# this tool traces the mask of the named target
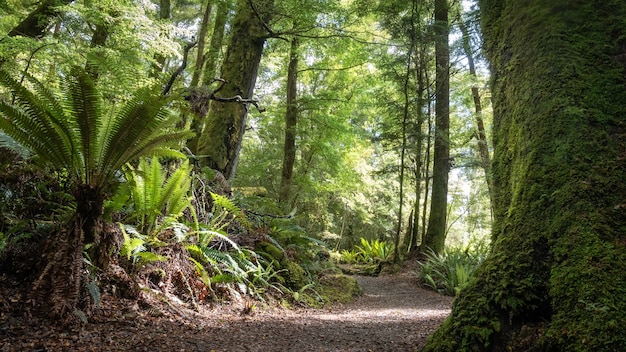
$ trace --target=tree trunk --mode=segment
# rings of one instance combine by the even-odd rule
[[[229,0],[223,0],[219,2],[216,12],[214,27],[208,51],[206,52],[204,60],[204,67],[203,80],[202,78],[203,85],[207,86],[211,83],[213,79],[218,78],[217,68],[224,37],[226,25],[229,16],[228,15],[230,9],[231,1]]]
[[[291,196],[292,179],[296,156],[296,143],[295,145],[298,109],[297,108],[297,90],[298,68],[298,39],[294,37],[291,43],[290,57],[288,66],[286,103],[285,126],[284,157],[283,159],[279,200],[281,203],[288,204]]]
[[[213,5],[211,0],[206,0],[206,7],[203,15],[198,34],[198,42],[196,59],[195,66],[190,84],[190,88],[197,88],[203,70],[205,54],[204,49],[209,26],[211,12],[212,10],[212,5]]]
[[[64,5],[70,4],[74,0],[48,0],[42,2],[40,6],[36,10],[32,12],[21,22],[8,33],[8,36],[21,36],[33,38],[39,38],[43,36],[49,24],[49,19],[59,15],[58,7]]]
[[[433,178],[430,214],[427,231],[422,243],[423,250],[429,248],[438,253],[443,252],[446,232],[448,184],[448,175],[450,167],[449,150],[449,50],[448,37],[449,33],[448,20],[448,0],[435,0],[435,48],[436,70],[435,141],[433,159]]]
[[[251,100],[265,41],[268,35],[266,26],[272,14],[274,0],[260,0],[256,1],[240,0],[237,9],[237,13],[233,21],[231,36],[226,55],[222,68],[222,76],[227,82],[219,93],[223,97],[238,97]],[[234,177],[246,123],[247,112],[247,105],[241,103],[212,101],[205,122],[203,130],[198,143],[198,157],[202,166],[207,166],[220,172],[231,182]]]
[[[493,221],[493,182],[491,172],[491,161],[484,123],[482,115],[482,103],[478,87],[474,84],[471,88],[471,91],[475,108],[475,118],[477,130],[478,149],[481,165],[484,171],[491,205],[490,204],[492,219]],[[463,48],[468,61],[469,71],[470,75],[474,78],[477,77],[474,60],[473,52],[470,43],[470,35],[464,22],[461,20],[459,25],[462,35]]]
[[[415,144],[416,148],[415,155],[415,169],[414,173],[415,181],[415,199],[413,225],[411,233],[411,246],[409,249],[410,252],[418,249],[421,241],[419,228],[420,210],[420,202],[422,191],[422,180],[425,179],[427,183],[428,177],[422,177],[422,171],[424,158],[422,157],[423,143],[423,126],[425,117],[423,111],[424,105],[428,103],[428,99],[423,99],[427,90],[425,85],[426,81],[425,72],[427,68],[425,57],[425,48],[422,44],[415,60],[417,85],[417,121],[415,135]],[[429,189],[426,184],[426,189]],[[424,223],[424,218],[421,219]]]
[[[104,240],[100,238],[104,200],[101,190],[92,187],[86,184],[77,185],[74,195],[76,202],[76,213],[73,221],[67,224],[66,228],[54,238],[50,239],[44,250],[43,259],[45,266],[38,278],[33,285],[32,296],[39,305],[39,309],[51,317],[69,322],[87,314],[91,306],[91,299],[86,288],[87,278],[83,256],[84,244],[93,244],[88,251],[92,264],[106,272],[112,252],[113,237],[108,237]]]
[[[482,0],[481,4],[487,56],[491,63],[494,111],[494,216],[492,253],[478,270],[476,276],[455,301],[451,315],[430,339],[425,351],[621,351],[626,344],[626,182],[626,3],[621,0],[599,2],[530,0],[521,2],[494,0]]]
[[[402,138],[400,162],[399,187],[398,216],[394,240],[394,263],[399,263],[400,259],[400,240],[402,229],[403,216],[404,198],[405,161],[407,146],[407,131],[411,101],[410,90],[410,81],[412,66],[412,61],[414,53],[415,42],[414,37],[414,33],[412,33],[412,38],[410,38],[409,49],[407,55],[406,69],[403,86],[404,103],[403,104],[402,131]]]

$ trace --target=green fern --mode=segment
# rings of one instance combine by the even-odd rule
[[[127,260],[133,264],[135,270],[145,265],[159,261],[165,261],[169,258],[151,252],[146,248],[147,243],[139,233],[131,227],[129,227],[119,224],[123,235],[124,241],[120,249],[120,255],[126,257]]]
[[[73,193],[78,203],[76,209],[81,223],[93,228],[83,228],[88,238],[95,238],[93,226],[100,214],[107,190],[117,184],[117,174],[126,163],[148,155],[185,156],[176,150],[182,141],[190,136],[189,131],[172,131],[173,121],[166,107],[167,100],[155,93],[154,89],[145,88],[137,92],[132,99],[118,110],[112,109],[104,111],[102,101],[91,76],[82,69],[76,68],[64,77],[63,96],[58,97],[28,73],[25,77],[32,90],[11,77],[6,71],[0,70],[0,84],[8,88],[15,98],[13,104],[0,100],[0,130],[37,156],[40,161],[65,171],[74,185]]]
[[[227,197],[211,192],[211,196],[213,200],[213,210],[212,208],[213,217],[209,224],[210,227],[222,229],[226,227],[230,223],[229,216],[231,216],[244,226],[248,227],[249,223],[245,213]]]
[[[191,167],[187,161],[183,162],[168,178],[157,158],[148,159],[142,158],[136,169],[131,168],[126,177],[130,180],[131,208],[130,219],[136,220],[139,224],[141,232],[148,234],[152,237],[156,237],[161,231],[175,225],[186,209],[193,211],[190,194],[191,182]]]

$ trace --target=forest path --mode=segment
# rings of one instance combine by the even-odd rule
[[[452,299],[417,287],[414,275],[391,275],[375,277],[356,276],[363,289],[363,295],[353,302],[343,305],[335,305],[326,309],[302,309],[291,311],[276,311],[260,312],[252,316],[226,322],[212,334],[212,337],[198,341],[198,350],[213,351],[291,351],[296,352],[315,351],[415,351],[424,344],[426,339],[443,321],[450,312],[450,306]]]
[[[417,287],[415,274],[395,274],[376,277],[356,276],[363,289],[363,295],[352,302],[323,309],[300,309],[260,308],[247,315],[241,314],[241,307],[227,305],[203,309],[199,312],[188,311],[181,316],[161,316],[137,309],[110,306],[105,310],[111,313],[109,317],[67,330],[43,321],[29,321],[19,317],[11,317],[0,324],[0,351],[187,351],[210,352],[269,351],[273,352],[360,351],[415,351],[424,344],[426,339],[441,323],[449,313],[452,299]]]

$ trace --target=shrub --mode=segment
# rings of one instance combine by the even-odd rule
[[[456,295],[469,281],[475,269],[483,260],[486,255],[488,250],[486,246],[479,245],[477,246],[469,246],[464,249],[459,248],[447,249],[442,253],[438,254],[431,250],[427,251],[425,260],[420,263],[420,269],[417,275],[424,285],[446,295]]]

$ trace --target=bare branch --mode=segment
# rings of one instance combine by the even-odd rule
[[[184,53],[182,62],[178,69],[173,73],[168,82],[162,91],[162,95],[165,96],[169,93],[177,77],[183,72],[187,65],[188,56],[189,52],[197,43],[197,41],[193,41],[188,43],[184,49]]]

